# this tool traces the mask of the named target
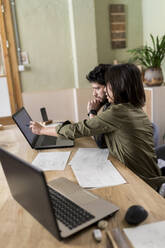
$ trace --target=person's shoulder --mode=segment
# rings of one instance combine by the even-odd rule
[[[121,103],[122,104],[111,104],[110,108],[109,109],[111,112],[116,111],[114,112],[119,111],[127,111],[128,109],[129,107],[130,109],[130,105],[129,104],[125,104]]]
[[[126,111],[136,109],[142,109],[137,107],[136,107],[130,103],[121,103],[119,104],[111,104],[111,112],[112,110],[117,111]]]
[[[106,115],[110,115],[111,117],[112,119],[112,117],[116,118],[128,115],[128,112],[132,112],[133,111],[134,113],[134,109],[135,107],[134,106],[128,103],[121,103],[119,104],[111,104],[105,112],[106,112]]]
[[[128,103],[124,103],[118,104],[110,103],[112,104],[108,105],[106,109],[101,113],[107,114],[111,114],[109,113],[113,114],[118,112],[122,112],[125,111],[123,112],[127,111],[126,112],[130,109],[135,108],[134,106]]]

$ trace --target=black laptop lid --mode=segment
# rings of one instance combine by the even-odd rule
[[[57,238],[60,239],[59,235],[59,231],[56,222],[48,195],[48,191],[46,182],[45,177],[42,171],[34,167],[30,164],[9,153],[1,148],[0,149],[0,160],[12,195],[15,200],[22,206],[35,218],[47,229]]]
[[[27,140],[32,147],[33,147],[33,145],[36,141],[36,140],[38,137],[38,135],[33,134],[30,128],[29,127],[30,121],[32,120],[28,113],[27,112],[23,106],[19,111],[14,114],[13,115],[12,117],[15,122]]]

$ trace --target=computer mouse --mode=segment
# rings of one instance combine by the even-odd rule
[[[146,219],[148,215],[148,213],[142,206],[138,205],[132,205],[132,206],[127,209],[129,210],[127,210],[125,215],[125,219],[127,223],[132,225],[136,225],[140,223]]]

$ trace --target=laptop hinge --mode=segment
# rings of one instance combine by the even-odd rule
[[[39,135],[35,135],[35,138],[34,136],[31,146],[32,144],[32,148],[35,148],[35,145],[39,137]]]

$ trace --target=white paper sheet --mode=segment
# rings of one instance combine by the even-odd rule
[[[110,186],[126,183],[126,182],[115,167],[113,166],[111,162],[107,160],[108,154],[108,149],[104,149],[104,150],[96,148],[80,148],[77,152],[74,157],[70,163],[73,171],[81,187],[88,188],[94,187],[95,188]]]
[[[66,152],[46,152],[38,153],[38,154],[34,160],[33,160],[32,164],[38,167],[42,170],[44,171],[51,170],[64,170],[68,159],[69,159],[70,153],[70,151]]]
[[[161,221],[159,222],[147,224],[132,228],[125,228],[124,231],[131,242],[135,248],[164,248],[165,246],[165,221]]]
[[[85,164],[87,163],[94,162],[99,162],[106,161],[108,157],[109,153],[108,149],[91,148],[79,148],[78,150],[71,161],[70,160],[70,165],[74,163],[75,164],[81,162]]]

